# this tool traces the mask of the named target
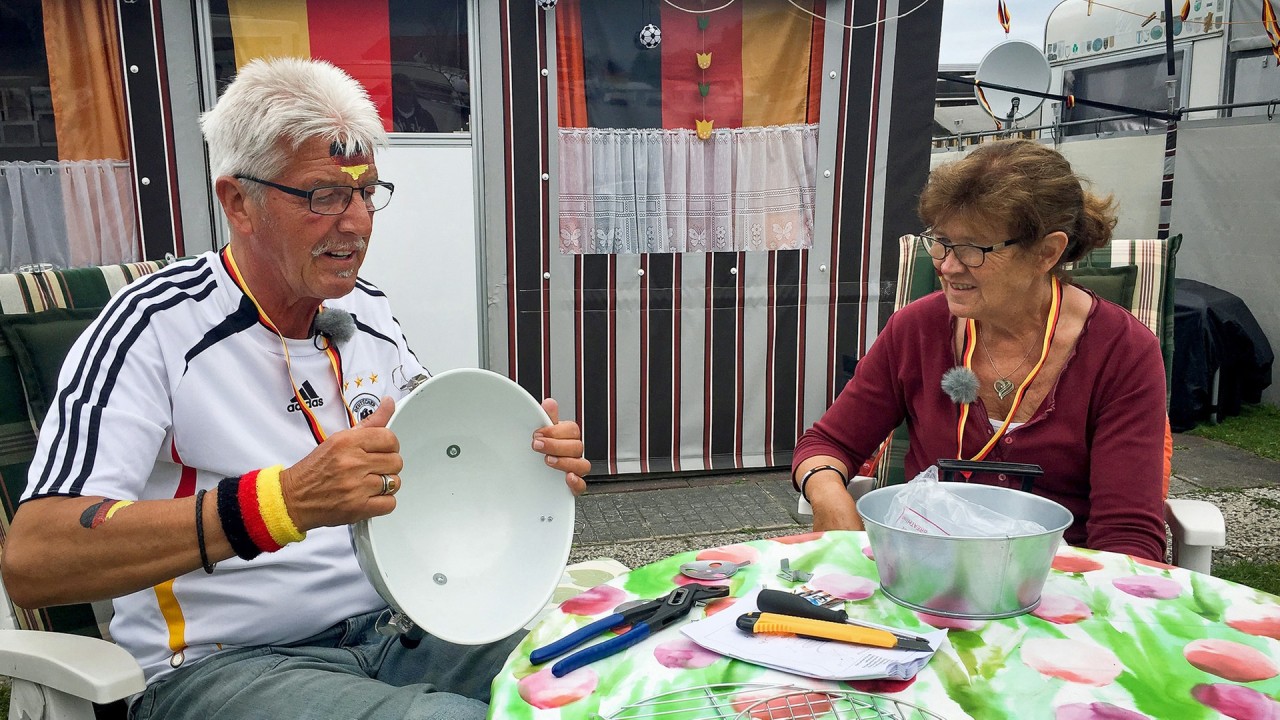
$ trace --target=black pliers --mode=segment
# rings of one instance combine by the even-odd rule
[[[608,630],[627,625],[632,626],[627,632],[579,651],[556,663],[550,670],[555,677],[562,677],[572,671],[598,660],[612,655],[641,641],[687,615],[694,605],[729,595],[729,587],[703,585],[695,583],[679,587],[666,595],[621,612],[597,620],[550,644],[536,649],[530,653],[530,664],[538,665],[561,655]]]

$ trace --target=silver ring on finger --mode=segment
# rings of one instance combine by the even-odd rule
[[[381,474],[382,484],[380,495],[394,495],[398,488],[396,479],[392,475]]]

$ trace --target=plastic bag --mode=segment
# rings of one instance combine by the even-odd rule
[[[908,483],[890,501],[885,524],[899,529],[931,535],[982,537],[997,537],[1045,533],[1046,529],[1035,522],[1012,518],[970,501],[952,492],[939,480],[937,466],[930,466]]]

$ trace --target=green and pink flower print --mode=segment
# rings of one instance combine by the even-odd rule
[[[978,621],[942,618],[899,607],[879,592],[875,562],[864,533],[834,532],[767,540],[682,554],[638,569],[566,601],[529,634],[495,681],[490,717],[506,720],[590,719],[611,717],[621,708],[669,691],[720,683],[788,683],[816,689],[851,689],[890,695],[953,720],[1083,720],[1195,719],[1280,720],[1280,597],[1159,563],[1141,562],[1127,556],[1066,547],[1058,552],[1039,606],[1029,614],[1004,620]],[[813,573],[809,586],[843,598],[849,615],[914,631],[949,628],[948,642],[913,680],[834,683],[812,680],[718,656],[692,643],[673,626],[624,652],[555,679],[547,666],[531,667],[527,653],[607,614],[622,602],[656,598],[685,581],[678,566],[695,559],[750,562],[726,581],[732,596],[691,612],[689,622],[730,607],[733,599],[760,585],[787,589],[797,586],[776,577],[783,558],[794,569]],[[745,691],[732,704],[750,705],[750,694]]]

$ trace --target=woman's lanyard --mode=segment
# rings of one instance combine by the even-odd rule
[[[282,334],[263,309],[244,281],[233,256],[231,247],[229,244],[224,251],[224,266],[237,286],[253,304],[257,311],[259,321],[279,338],[286,362],[286,369],[297,402],[317,443],[321,443],[327,438],[327,434],[307,401],[303,396],[292,374],[290,353]],[[334,344],[325,338],[325,351],[337,381],[338,395],[345,407],[350,428],[357,423],[342,391],[343,386],[341,362],[341,358]]]
[[[1006,431],[1020,406],[1026,391],[1032,383],[1046,362],[1059,319],[1063,292],[1057,276],[1051,278],[1052,286],[1052,299],[1043,337],[1042,350],[1039,360],[1018,388],[1009,411],[1003,423],[986,444],[971,460],[979,461],[984,459]],[[977,344],[977,330],[976,321],[972,318],[967,321],[966,334],[966,343],[963,355],[963,363],[965,368],[972,370],[972,360]],[[970,403],[963,403],[957,428],[957,458],[964,460],[963,445],[963,434],[970,408]]]

